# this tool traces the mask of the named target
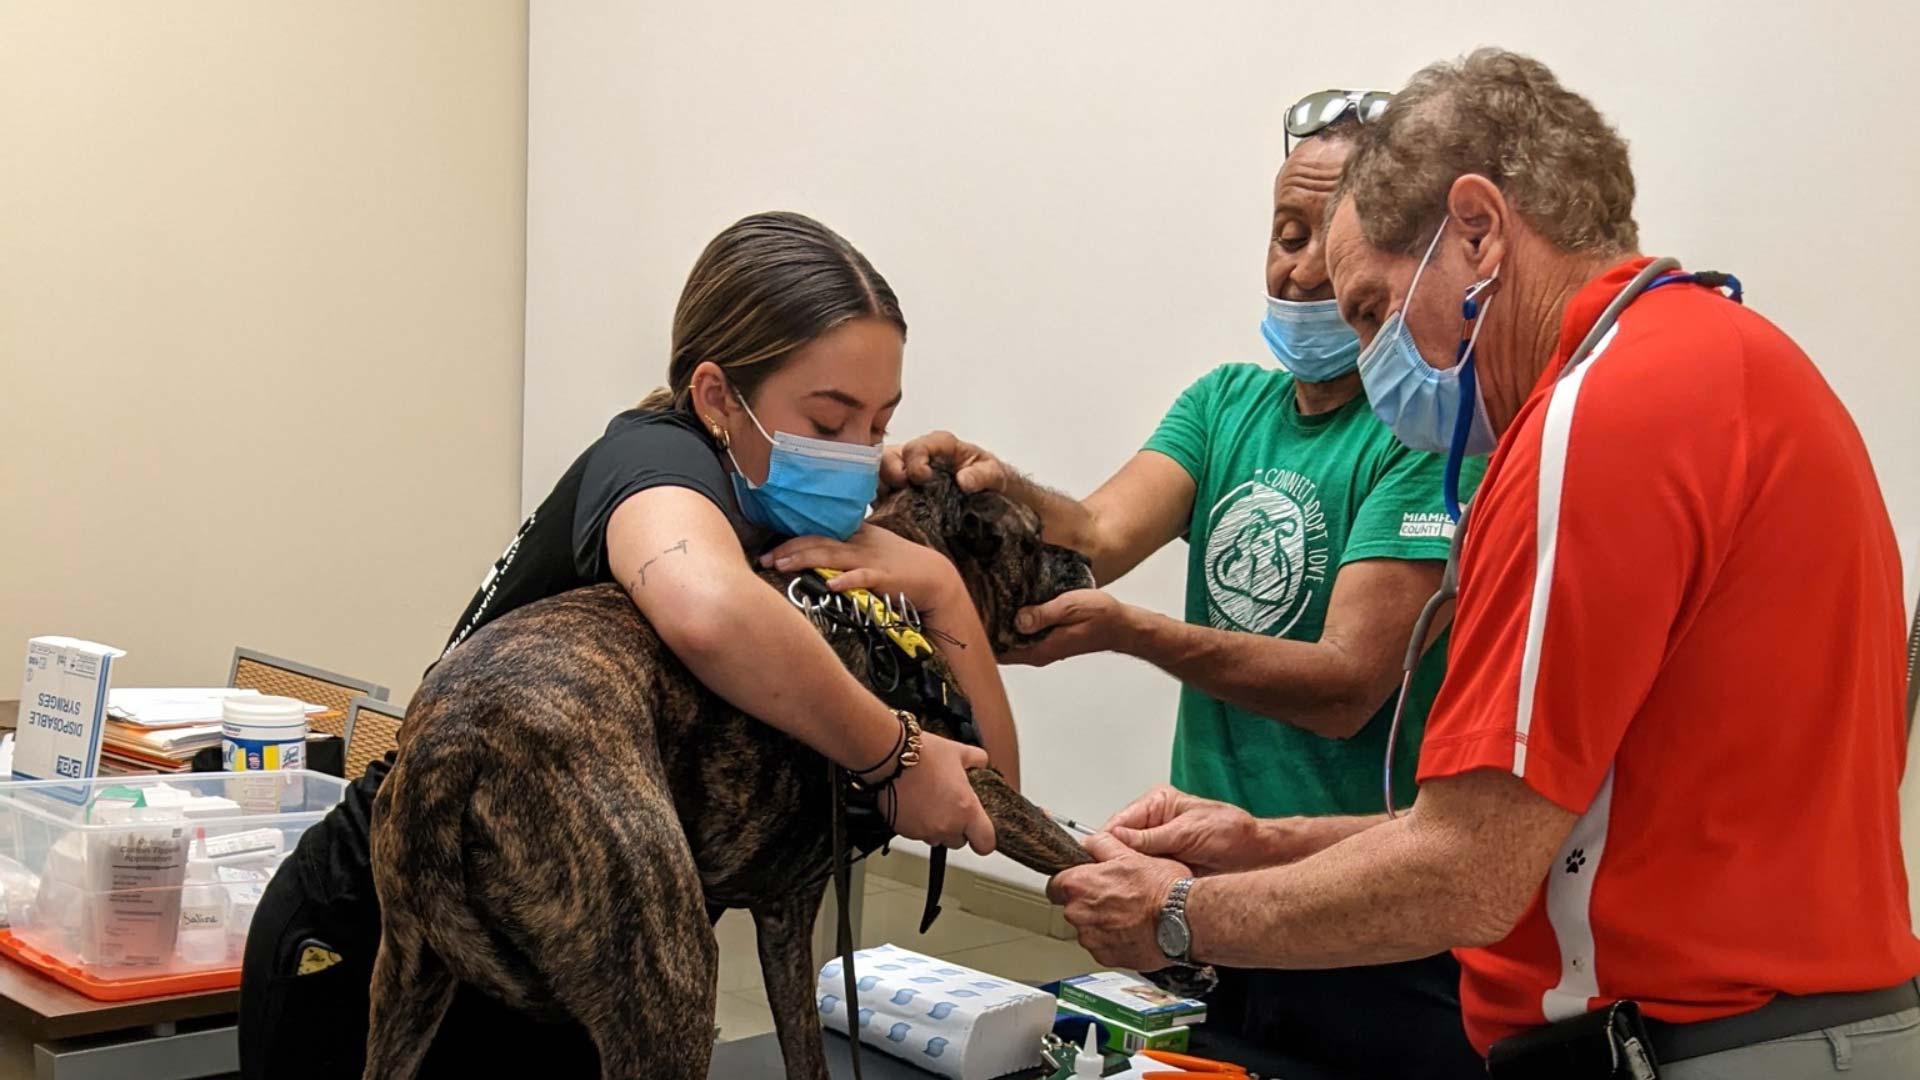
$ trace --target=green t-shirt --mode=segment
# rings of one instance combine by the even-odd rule
[[[1186,619],[1191,624],[1311,642],[1320,639],[1337,572],[1348,562],[1378,558],[1444,560],[1452,531],[1443,506],[1444,457],[1409,450],[1372,414],[1364,395],[1329,413],[1305,417],[1298,412],[1290,374],[1247,364],[1228,364],[1211,371],[1183,392],[1144,447],[1180,463],[1197,485],[1190,527]],[[1259,816],[1376,813],[1382,809],[1382,765],[1393,702],[1390,698],[1355,737],[1342,741],[1236,708],[1185,685],[1182,689],[1172,763],[1172,783],[1183,791],[1236,804]],[[1445,638],[1430,649],[1416,676],[1394,759],[1396,801],[1410,801],[1425,718],[1444,672]],[[1485,462],[1473,459],[1462,472],[1462,499],[1478,484]]]

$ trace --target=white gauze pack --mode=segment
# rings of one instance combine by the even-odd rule
[[[856,1024],[863,1043],[928,1071],[957,1080],[987,1080],[1040,1065],[1041,1037],[1052,1028],[1056,1009],[1055,997],[1019,982],[983,973],[888,944],[855,952],[858,995]],[[817,983],[817,1004],[824,1026],[846,1033],[849,1011],[841,963],[837,957],[822,967]]]

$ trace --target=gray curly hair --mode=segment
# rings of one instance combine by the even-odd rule
[[[1381,250],[1417,256],[1445,217],[1448,192],[1458,176],[1477,174],[1492,180],[1529,225],[1563,251],[1617,257],[1638,249],[1637,227],[1631,212],[1636,189],[1625,142],[1587,99],[1563,87],[1544,63],[1500,48],[1482,48],[1461,59],[1431,64],[1414,75],[1377,122],[1360,127],[1338,191],[1327,207],[1329,218],[1342,197],[1352,197],[1367,241]]]

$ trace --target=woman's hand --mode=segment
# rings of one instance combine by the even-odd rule
[[[788,572],[820,567],[844,572],[827,583],[836,593],[860,587],[881,594],[904,593],[916,606],[929,612],[954,601],[966,602],[965,587],[952,563],[939,552],[876,526],[863,524],[846,542],[820,536],[792,538],[761,557],[760,565]]]
[[[921,734],[919,764],[902,771],[893,786],[892,796],[896,802],[895,830],[902,836],[947,847],[969,846],[978,854],[990,854],[995,846],[995,830],[968,779],[966,769],[988,765],[986,751],[928,733]]]

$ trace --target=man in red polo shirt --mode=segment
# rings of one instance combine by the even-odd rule
[[[1096,957],[1149,970],[1175,958],[1283,968],[1384,962],[1449,945],[1459,951],[1466,1030],[1478,1050],[1624,999],[1640,1003],[1667,1077],[1920,1076],[1920,943],[1912,936],[1896,799],[1905,756],[1902,590],[1893,532],[1864,446],[1848,414],[1804,353],[1774,325],[1704,285],[1684,279],[1641,294],[1577,367],[1567,361],[1605,308],[1650,260],[1639,255],[1625,145],[1591,106],[1526,57],[1486,50],[1420,72],[1354,150],[1331,221],[1327,258],[1343,313],[1370,345],[1360,364],[1375,411],[1416,448],[1446,445],[1461,414],[1469,452],[1494,452],[1468,522],[1447,679],[1427,723],[1416,806],[1398,819],[1254,820],[1221,805],[1156,791],[1117,817],[1113,835],[1088,844],[1104,861],[1059,875],[1051,887]],[[1564,1075],[1565,1058],[1549,1058],[1505,1075]],[[1453,362],[1469,339],[1478,394]]]

